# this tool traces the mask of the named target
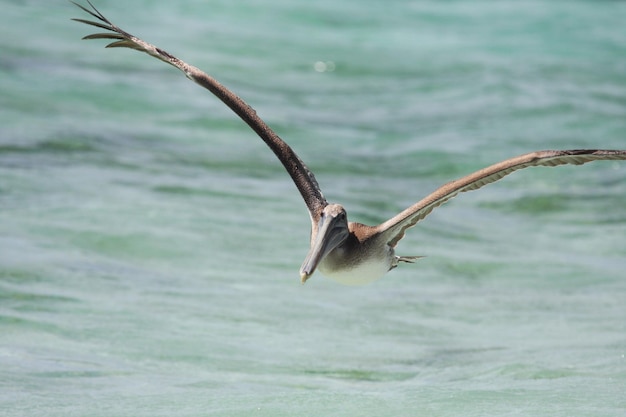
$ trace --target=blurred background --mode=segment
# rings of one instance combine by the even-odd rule
[[[521,172],[439,208],[407,234],[396,250],[400,255],[426,255],[416,265],[403,265],[366,287],[344,287],[317,274],[302,287],[297,273],[308,247],[310,225],[306,208],[283,167],[255,134],[215,98],[164,63],[129,50],[104,50],[105,41],[80,41],[80,37],[99,31],[68,19],[89,17],[68,1],[0,0],[0,414],[8,416],[290,416],[619,415],[626,407],[626,162],[600,162],[579,167],[537,168]],[[506,158],[537,149],[626,148],[626,3],[619,1],[371,1],[147,1],[95,0],[95,6],[117,25],[211,74],[246,100],[295,150],[316,175],[328,201],[344,204],[352,221],[379,224],[448,181]]]

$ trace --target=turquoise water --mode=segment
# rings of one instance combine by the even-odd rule
[[[129,50],[103,50],[104,42],[79,40],[94,30],[68,20],[83,13],[68,2],[1,1],[0,23],[0,416],[621,416],[626,407],[626,163],[612,162],[526,171],[446,204],[409,232],[397,249],[402,255],[427,255],[415,265],[403,265],[368,287],[344,287],[317,274],[302,287],[297,271],[308,248],[309,222],[305,207],[282,167],[259,139],[217,100],[165,64]],[[191,1],[165,2],[98,0],[95,6],[121,27],[210,72],[243,97],[287,140],[314,171],[327,198],[345,205],[352,220],[373,224],[385,220],[445,182],[513,155],[544,148],[626,148],[626,3],[615,1],[492,2],[342,1]]]

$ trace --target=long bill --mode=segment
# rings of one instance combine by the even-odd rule
[[[306,281],[315,271],[320,262],[333,250],[346,240],[349,234],[349,231],[345,222],[333,216],[323,214],[320,218],[317,228],[317,233],[312,242],[311,247],[300,269],[301,282],[304,284]]]

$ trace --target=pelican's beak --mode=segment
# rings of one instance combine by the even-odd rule
[[[335,248],[345,241],[349,234],[349,232],[345,215],[337,215],[322,213],[317,228],[317,232],[312,242],[311,247],[301,267],[300,272],[301,282],[304,284],[309,277],[314,273],[316,268],[322,259]]]

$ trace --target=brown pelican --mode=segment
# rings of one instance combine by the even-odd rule
[[[73,3],[98,20],[72,19],[79,22],[98,27],[107,31],[86,36],[82,39],[113,39],[106,47],[124,47],[144,52],[179,69],[190,79],[210,91],[229,107],[260,136],[275,154],[288,172],[306,203],[312,223],[309,251],[300,269],[300,275],[303,283],[318,269],[326,276],[346,284],[364,284],[378,279],[401,262],[414,262],[419,256],[396,256],[394,248],[404,235],[405,231],[424,218],[434,209],[462,192],[476,190],[517,170],[533,166],[555,166],[565,164],[578,165],[597,160],[626,160],[626,150],[549,150],[533,152],[505,160],[443,185],[432,193],[382,224],[373,226],[348,221],[345,209],[340,204],[329,204],[324,197],[313,174],[290,147],[258,116],[253,108],[211,76],[177,58],[161,49],[138,38],[117,27],[106,18],[87,0],[92,9]]]

